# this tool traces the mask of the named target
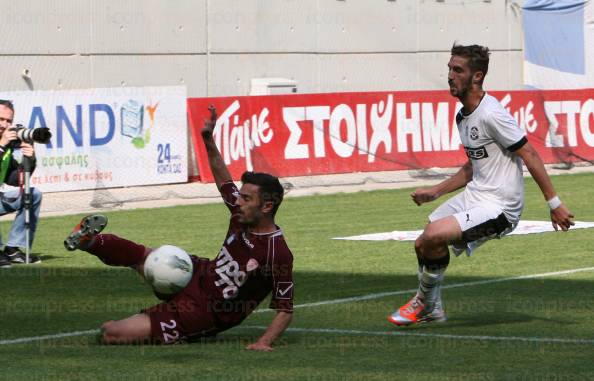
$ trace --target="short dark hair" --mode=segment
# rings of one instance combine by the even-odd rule
[[[284,194],[284,189],[278,178],[272,175],[264,173],[245,171],[241,177],[241,182],[244,184],[248,183],[259,186],[259,195],[263,201],[272,201],[273,203],[272,216],[274,217],[278,208],[282,202]]]
[[[488,71],[490,50],[489,52],[488,47],[477,45],[471,45],[465,46],[454,43],[451,49],[451,56],[460,56],[468,59],[469,66],[473,74],[474,73],[480,70],[483,74],[483,80],[486,75]]]
[[[0,105],[9,108],[13,113],[14,111],[14,106],[12,102],[13,101],[0,99]]]

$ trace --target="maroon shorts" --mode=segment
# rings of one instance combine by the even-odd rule
[[[216,328],[214,316],[208,307],[209,304],[207,296],[200,283],[201,266],[204,266],[204,261],[194,256],[191,256],[194,267],[193,277],[187,287],[170,300],[151,307],[141,311],[149,316],[151,323],[151,337],[157,341],[168,344],[189,340],[193,338],[209,336],[215,335],[219,330]]]

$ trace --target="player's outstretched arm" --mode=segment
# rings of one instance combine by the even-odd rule
[[[275,316],[273,320],[262,336],[258,340],[256,343],[250,344],[245,348],[249,350],[264,351],[273,351],[272,343],[283,333],[290,324],[292,319],[292,313],[282,311],[278,311]]]
[[[420,188],[414,191],[411,195],[413,201],[419,206],[427,202],[433,201],[443,195],[454,191],[463,187],[472,180],[472,174],[473,172],[471,163],[469,159],[455,175],[434,186],[425,188]]]
[[[562,204],[557,195],[540,157],[536,151],[529,142],[515,152],[522,158],[526,166],[533,178],[540,188],[550,208],[551,220],[555,231],[560,227],[563,231],[567,231],[574,223],[572,219],[574,216],[563,203]]]
[[[222,184],[232,181],[231,176],[224,162],[213,138],[213,133],[217,118],[216,108],[211,104],[209,107],[210,115],[210,119],[205,119],[203,128],[201,132],[202,136],[208,156],[209,164],[218,189],[220,190]]]

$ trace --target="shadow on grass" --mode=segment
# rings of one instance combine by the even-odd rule
[[[0,287],[4,290],[13,290],[0,300],[0,309],[5,321],[19,321],[20,330],[16,331],[8,325],[0,327],[0,340],[97,328],[103,321],[123,318],[136,313],[141,309],[159,303],[143,280],[132,270],[121,268],[80,268],[46,267],[41,266],[14,267],[0,272]],[[593,307],[585,305],[585,301],[590,300],[591,281],[543,278],[518,280],[442,290],[449,319],[446,324],[423,325],[405,329],[438,330],[534,324],[577,324],[583,321],[581,315],[574,316],[574,311],[582,312]],[[412,289],[416,286],[416,276],[359,274],[355,273],[296,272],[294,276],[296,287],[296,305]],[[394,307],[403,304],[413,294],[407,292],[396,295],[373,298],[356,302],[326,303],[316,306],[296,309],[293,325],[324,328],[363,329],[390,329],[385,319]],[[268,325],[273,313],[253,313],[246,325]],[[453,276],[448,278],[448,285],[482,280],[486,278]],[[267,299],[259,307],[268,308]]]
[[[46,255],[45,255],[41,253],[34,253],[34,254],[39,256],[40,257],[42,261],[51,261],[51,260],[64,258],[65,256]]]

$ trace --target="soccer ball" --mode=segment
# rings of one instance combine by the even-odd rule
[[[185,251],[178,247],[170,245],[164,245],[152,251],[147,257],[144,264],[144,276],[156,293],[164,295],[173,295],[185,288],[192,278],[193,270],[193,265],[190,257]]]

